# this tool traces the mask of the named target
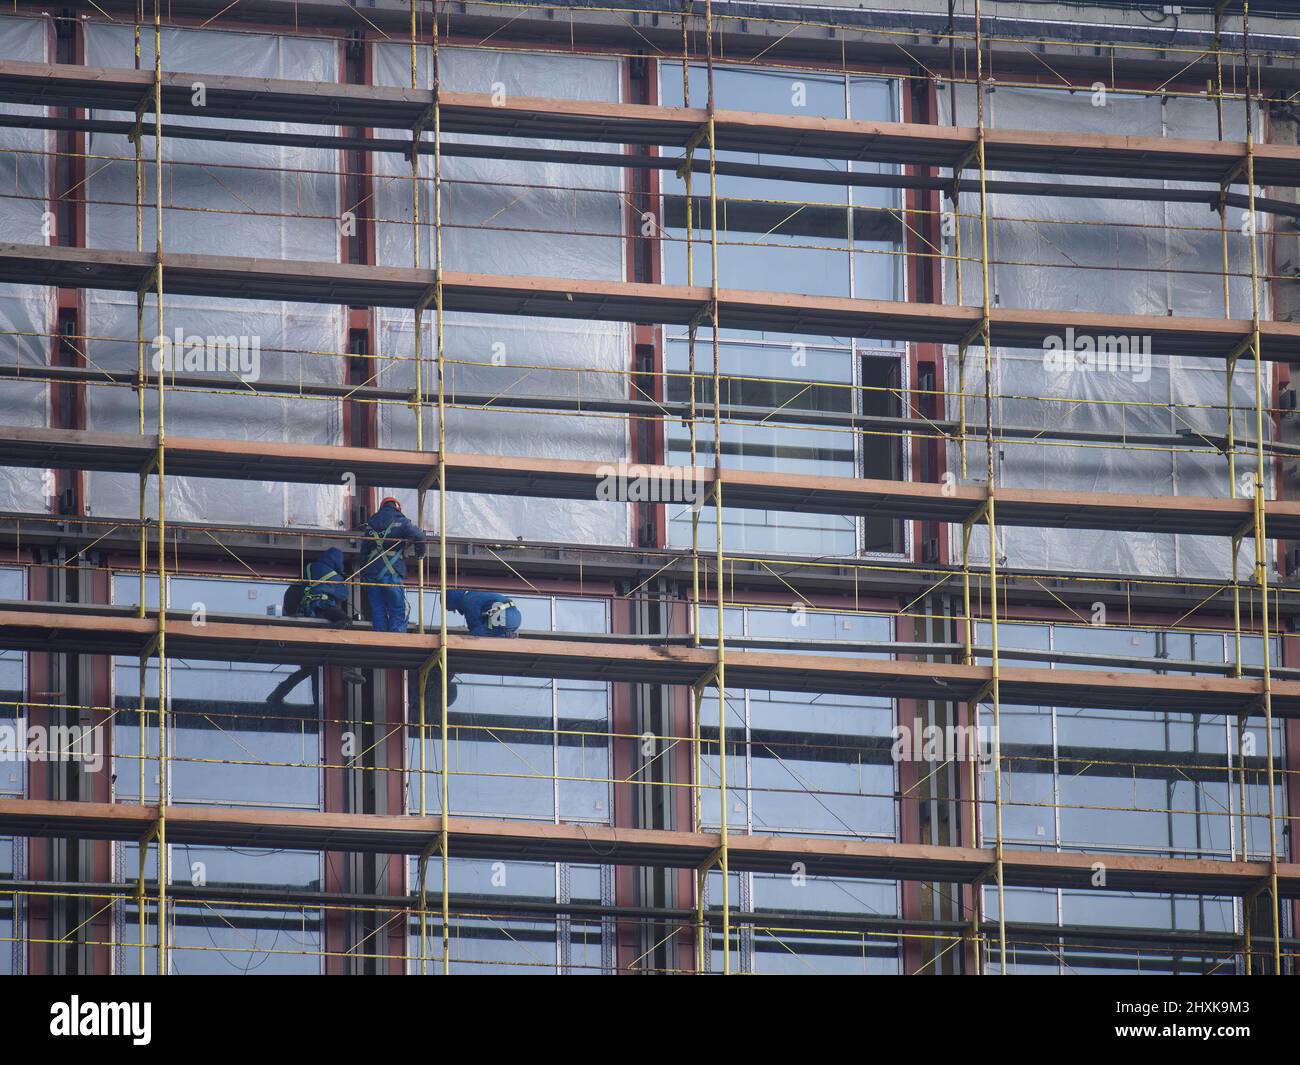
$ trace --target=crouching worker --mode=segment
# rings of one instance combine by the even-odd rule
[[[346,627],[350,621],[345,563],[340,549],[331,548],[306,566],[305,581],[294,583],[286,589],[282,606],[282,615],[292,617],[317,618],[328,621],[335,628]],[[268,703],[272,709],[280,709],[291,691],[308,678],[312,680],[313,705],[318,704],[317,673],[315,666],[302,666],[283,680],[269,696]],[[362,679],[357,671],[349,670],[343,675],[350,684]]]
[[[448,609],[464,616],[470,636],[517,637],[521,622],[521,614],[513,601],[507,596],[495,593],[456,590],[448,592]]]
[[[346,583],[346,567],[341,551],[331,547],[306,567],[305,581],[288,589],[285,596],[284,613],[289,616],[318,618],[329,621],[333,627],[346,627],[351,619],[348,607],[349,594]],[[295,589],[300,589],[295,608],[293,602]]]
[[[404,633],[408,631],[407,603],[404,585],[406,568],[402,553],[407,542],[414,542],[417,557],[424,557],[424,538],[420,529],[402,514],[399,500],[388,496],[381,503],[380,507],[367,521],[362,529],[369,539],[359,575],[366,586],[371,610],[372,625],[375,631]]]

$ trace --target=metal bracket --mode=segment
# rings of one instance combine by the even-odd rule
[[[439,294],[441,279],[438,278],[435,283],[427,287],[414,305],[414,311],[418,314],[427,309],[430,304],[436,302]]]
[[[143,477],[147,477],[157,470],[160,465],[162,457],[162,447],[158,446],[151,454],[149,458],[139,472],[139,476]]]
[[[443,460],[441,455],[439,455],[439,463],[428,472],[421,480],[417,486],[417,492],[422,493],[427,492],[434,484],[440,480],[440,475],[443,464]]]
[[[713,851],[705,861],[699,867],[697,871],[701,877],[714,867],[720,863],[724,852],[724,848],[720,846]]]
[[[127,136],[130,143],[137,144],[142,136],[142,124],[145,111],[155,101],[159,83],[155,81],[135,108],[135,120],[131,131]]]
[[[1247,170],[1247,159],[1243,158],[1237,161],[1219,182],[1218,206],[1222,207],[1226,202],[1229,188],[1233,182]]]
[[[992,495],[992,489],[990,492],[970,514],[962,523],[964,530],[969,530],[976,524],[987,516]]]
[[[417,155],[421,137],[428,125],[433,121],[438,107],[436,103],[425,108],[411,129],[412,143],[405,153],[407,160],[412,160]]]
[[[698,328],[706,319],[711,323],[713,320],[713,312],[712,303],[704,305],[693,315],[687,327],[693,330]]]
[[[985,333],[988,329],[988,320],[982,317],[981,320],[970,328],[964,335],[958,344],[959,354],[964,355],[966,351],[977,338]]]
[[[147,292],[151,289],[156,289],[161,281],[161,271],[162,265],[161,261],[155,262],[142,282],[136,289],[137,300],[142,300]]]

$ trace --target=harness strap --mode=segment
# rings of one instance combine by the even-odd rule
[[[513,600],[497,601],[481,612],[481,619],[489,628],[498,627],[504,627],[504,618],[500,625],[494,625],[493,618],[503,614],[509,609],[517,607]]]
[[[335,571],[331,570],[322,577],[307,580],[300,603],[305,605],[319,601],[325,601],[334,597],[316,590],[318,586],[329,582],[340,575]]]
[[[398,522],[393,521],[380,533],[373,529],[368,527],[368,532],[372,541],[371,552],[367,559],[366,565],[373,561],[377,557],[382,561],[387,573],[395,579],[400,579],[389,556],[391,552],[384,547],[384,542],[391,530]]]

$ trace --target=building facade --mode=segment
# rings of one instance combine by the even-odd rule
[[[1263,4],[1143,19],[1133,7],[915,0],[900,9],[714,4],[184,3],[163,8],[19,5],[0,20],[0,741],[0,971],[19,973],[1292,973],[1300,698],[1294,461],[1300,57],[1295,18]],[[427,533],[426,552],[408,561],[406,634],[280,616],[285,590],[326,547],[362,555],[361,522],[390,494]],[[466,586],[509,594],[524,616],[518,640],[467,637],[444,592]],[[367,617],[367,581],[351,575],[351,609]],[[283,704],[270,693],[301,666],[309,671]]]

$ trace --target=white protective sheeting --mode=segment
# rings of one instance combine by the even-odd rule
[[[0,132],[0,231],[6,241],[43,245],[49,243],[53,215],[48,215],[49,171],[46,154],[53,136],[46,131],[4,128]],[[50,287],[0,284],[0,362],[7,366],[47,366],[55,317],[55,292]],[[0,423],[11,426],[44,427],[49,424],[49,390],[46,383],[6,380],[0,386]],[[0,467],[0,510],[45,511],[54,490],[51,470]],[[33,62],[48,62],[49,20],[42,18],[0,17],[0,58]],[[43,114],[45,109],[0,103],[5,114]]]
[[[613,399],[627,398],[628,332],[625,324],[449,313],[444,317],[446,358],[488,365],[448,367],[448,387],[458,392],[483,392],[500,397],[495,411],[451,410],[447,417],[447,445],[450,451],[619,462],[628,456],[628,424],[623,417],[509,413],[511,394]],[[624,274],[622,170],[561,164],[444,157],[443,164],[443,251],[446,270],[622,281]],[[448,90],[584,100],[619,100],[619,61],[557,55],[510,54],[454,48],[441,51],[441,79]],[[448,497],[448,530],[451,534],[552,541],[625,544],[629,536],[628,506],[615,503],[531,499],[459,493]],[[412,196],[409,163],[397,155],[377,156],[376,205],[377,257],[381,265],[412,266]],[[380,310],[380,375],[384,386],[414,389],[412,312]],[[380,44],[376,49],[376,83],[384,85],[410,85],[410,47]],[[388,447],[414,447],[417,443],[413,411],[390,406],[381,410],[381,444]],[[429,270],[434,262],[431,191],[433,160],[424,156],[420,265]],[[531,140],[530,147],[618,151],[617,146]],[[436,353],[432,309],[424,315],[423,358],[431,360]],[[437,447],[436,411],[425,412],[424,448]],[[418,84],[431,85],[427,48],[419,57]],[[434,386],[432,367],[426,366],[426,389]],[[425,524],[436,528],[437,513],[426,513]]]
[[[992,194],[989,235],[994,306],[1128,314],[1224,317],[1222,247],[1218,215],[1206,205]],[[1119,362],[1119,372],[1063,371],[1045,361],[1044,352],[999,348],[994,361],[995,425],[1063,428],[1095,432],[1186,434],[1187,446],[1205,445],[1197,434],[1226,432],[1224,360],[1159,355]],[[1192,455],[1147,445],[1109,446],[1005,442],[997,455],[997,483],[1005,486],[1225,497],[1229,492],[1227,461],[1215,453]],[[986,123],[994,127],[1205,139],[1217,138],[1216,108],[1210,101],[1000,87],[986,94]],[[1071,571],[1214,576],[1230,573],[1230,545],[1222,538],[1006,528],[999,531],[999,553],[1014,567]],[[982,302],[978,197],[963,195],[961,303],[978,306]],[[1232,316],[1250,318],[1249,243],[1240,226],[1243,211],[1229,210],[1229,267],[1235,275],[1229,293]],[[1253,407],[1253,366],[1245,359],[1234,377],[1234,405]],[[983,397],[983,351],[974,347],[967,356],[966,393]],[[1244,110],[1241,104],[1224,104],[1224,139],[1244,139]],[[986,480],[986,452],[977,441],[967,448],[969,482]],[[1159,182],[1052,176],[1053,183],[1163,187]],[[958,95],[958,124],[975,124],[975,91],[963,86]],[[957,303],[956,270],[947,262],[944,299]],[[950,391],[958,392],[956,348],[947,352]],[[983,398],[968,400],[968,420],[984,423]],[[973,558],[987,558],[987,538],[976,535],[972,542]],[[1043,181],[1043,175],[995,173],[993,179]],[[1253,436],[1253,422],[1242,412],[1237,417],[1238,434]],[[1253,565],[1251,546],[1243,545],[1242,565]],[[951,446],[950,468],[960,470],[957,446]],[[945,92],[940,120],[950,121]]]
[[[338,157],[335,151],[167,139],[167,125],[222,125],[195,108],[195,116],[164,116],[164,246],[167,251],[296,260],[338,261],[340,243]],[[261,347],[256,380],[342,383],[345,360],[327,353],[342,351],[347,313],[342,307],[288,302],[214,299],[167,294],[164,274],[164,330],[167,335],[249,338]],[[165,416],[168,434],[333,445],[343,441],[339,401],[261,398],[246,390],[227,393],[167,392]],[[343,518],[343,487],[168,477],[167,509],[172,519],[336,528]],[[161,40],[164,68],[198,75],[224,73],[327,82],[338,80],[338,45],[326,41],[255,34],[166,29]],[[121,160],[97,167],[89,184],[88,243],[93,247],[134,249],[136,236],[133,148],[123,136],[92,135],[88,152]],[[131,293],[87,292],[87,307],[95,365],[132,370],[137,366],[135,301]],[[136,395],[127,388],[94,388],[87,397],[90,427],[105,431],[135,431],[138,423]],[[86,64],[110,67],[134,66],[132,27],[86,23]],[[117,474],[91,473],[87,502],[94,514],[129,515],[137,510],[136,478]],[[147,161],[143,248],[154,249],[154,141],[147,136],[141,144]],[[153,68],[153,35],[147,30],[142,36],[142,67]],[[152,295],[146,303],[145,336],[158,333]],[[156,390],[147,397],[147,430],[156,429]],[[280,125],[291,132],[309,132],[318,127]],[[269,123],[241,122],[247,128],[265,128]],[[130,117],[97,111],[95,117]]]

